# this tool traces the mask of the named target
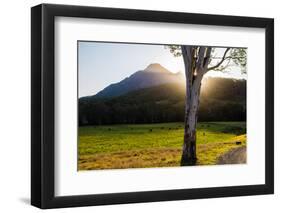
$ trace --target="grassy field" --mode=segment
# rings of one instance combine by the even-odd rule
[[[79,149],[78,170],[104,169],[131,168],[154,167],[159,167],[180,166],[181,149],[183,142],[183,133],[184,127],[183,123],[162,123],[160,124],[121,125],[101,126],[88,126],[79,128],[79,141],[78,146]],[[198,165],[212,165],[216,164],[218,157],[234,148],[246,146],[246,122],[205,122],[198,124],[197,131],[197,149]],[[237,145],[237,140],[242,143]]]

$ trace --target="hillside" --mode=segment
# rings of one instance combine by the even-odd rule
[[[97,124],[148,123],[174,122],[183,121],[184,115],[184,111],[185,89],[183,84],[175,83],[170,83],[132,91],[117,97],[89,98],[79,100],[79,124],[82,125]],[[199,121],[245,121],[246,117],[246,81],[222,78],[209,78],[203,82],[201,95],[200,98],[200,106],[198,116]]]
[[[184,80],[183,76],[180,72],[175,74],[171,72],[159,64],[155,63],[156,64],[151,64],[144,69],[136,72],[130,76],[117,83],[111,84],[96,94],[92,96],[84,97],[84,99],[112,97],[114,97],[122,95],[128,93],[128,92],[151,87],[163,84],[170,83],[183,82]]]

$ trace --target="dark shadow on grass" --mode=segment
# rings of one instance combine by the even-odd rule
[[[235,122],[230,121],[229,123],[225,122],[199,122],[197,128],[197,130],[203,131],[207,131],[217,133],[234,134],[239,135],[246,134],[246,122],[242,121],[233,121]]]

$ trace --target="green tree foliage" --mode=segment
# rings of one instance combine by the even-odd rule
[[[231,68],[235,67],[240,69],[241,73],[246,73],[247,59],[247,49],[245,48],[217,48],[213,47],[211,51],[211,57],[209,63],[208,70],[217,71],[227,72],[227,71],[231,70]],[[164,47],[169,50],[175,57],[179,57],[182,56],[181,46],[179,45],[168,45]],[[193,61],[196,61],[198,56],[200,46],[196,47],[193,47],[196,49],[195,60]]]

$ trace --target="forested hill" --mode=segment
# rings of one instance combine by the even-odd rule
[[[135,91],[140,89],[147,88],[164,84],[171,83],[184,83],[184,76],[181,72],[175,73],[171,72],[159,64],[158,63],[154,63],[147,66],[144,70],[140,70],[134,73],[130,76],[124,79],[117,83],[111,84],[96,94],[92,96],[84,97],[83,99],[101,98],[110,97],[116,97],[127,93],[131,91]]]
[[[116,97],[90,98],[83,98],[79,99],[79,125],[93,125],[116,124],[125,124],[150,123],[173,122],[183,121],[184,117],[184,111],[185,89],[183,84],[175,83],[169,83],[147,88],[135,90]],[[198,116],[199,121],[246,121],[246,80],[240,80],[224,78],[208,78],[203,81],[200,99],[200,106]]]

